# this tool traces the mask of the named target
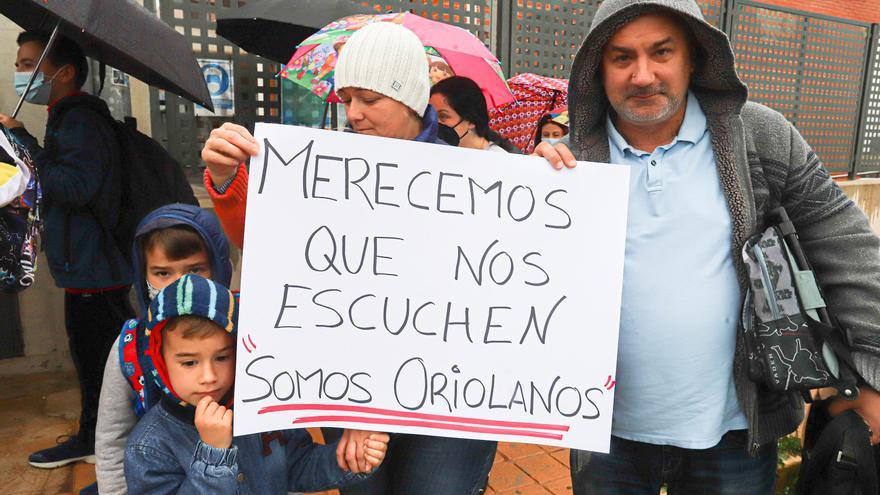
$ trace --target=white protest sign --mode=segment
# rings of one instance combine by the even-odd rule
[[[576,169],[555,172],[539,158],[290,126],[257,123],[255,135],[263,153],[251,160],[246,222],[234,414],[235,435],[290,428],[325,426],[555,445],[608,452],[617,348],[628,191],[628,167],[581,163]]]

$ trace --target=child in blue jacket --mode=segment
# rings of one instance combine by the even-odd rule
[[[237,300],[230,291],[214,282],[196,275],[186,275],[161,291],[152,302],[147,317],[146,328],[149,344],[145,354],[145,376],[152,380],[163,395],[158,404],[146,413],[129,437],[125,452],[125,476],[130,494],[286,494],[290,491],[324,491],[360,481],[367,475],[343,471],[336,461],[336,445],[315,445],[305,430],[292,430],[232,437],[232,401],[235,370],[235,340],[237,316]],[[384,458],[389,436],[377,432],[366,439],[363,446],[367,461],[376,468]]]

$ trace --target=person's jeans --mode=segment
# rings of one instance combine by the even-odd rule
[[[497,447],[497,442],[406,434],[392,434],[385,460],[372,476],[363,482],[340,490],[341,495],[474,495],[482,492],[486,485]],[[343,430],[322,428],[325,439],[329,444],[340,437]]]
[[[776,470],[776,444],[771,444],[760,448],[756,457],[750,457],[747,451],[747,430],[734,430],[724,435],[719,443],[713,447],[700,450],[650,444],[625,440],[612,435],[609,455],[571,450],[571,466],[574,495],[657,495],[663,483],[667,485],[669,495],[696,495],[701,494],[724,495],[765,495],[773,493]]]
[[[99,400],[105,365],[110,349],[126,320],[133,318],[135,313],[129,302],[129,287],[88,294],[65,294],[65,319],[71,357],[76,369],[80,385],[81,405],[80,427],[77,436],[78,440],[93,448],[95,440],[95,432]]]

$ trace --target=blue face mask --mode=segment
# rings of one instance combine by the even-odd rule
[[[26,101],[34,104],[47,105],[49,102],[52,86],[52,81],[53,77],[46,81],[43,72],[38,72],[25,98]],[[14,78],[14,84],[17,95],[21,96],[27,87],[27,84],[33,72],[16,72]]]
[[[547,138],[541,140],[548,143],[551,145],[555,145],[561,141],[561,139],[559,138]]]

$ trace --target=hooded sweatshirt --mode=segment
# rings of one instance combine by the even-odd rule
[[[143,356],[145,365],[144,374],[161,392],[162,400],[146,413],[129,437],[125,452],[125,476],[130,494],[194,493],[284,495],[289,491],[320,491],[361,480],[364,476],[342,471],[337,464],[334,445],[315,445],[304,429],[236,436],[228,448],[214,447],[203,442],[194,424],[195,407],[185,401],[174,391],[162,352],[162,342],[167,323],[180,316],[193,315],[210,320],[235,339],[238,313],[237,297],[224,287],[212,281],[196,275],[185,275],[159,293],[149,307],[143,333],[149,344]],[[222,403],[231,408],[232,388]]]
[[[125,341],[126,335],[130,335],[128,345],[119,348],[120,338],[114,343],[106,364],[99,406],[96,436],[96,476],[102,495],[123,495],[127,492],[123,467],[123,457],[126,440],[142,414],[159,400],[158,391],[148,379],[141,384],[143,395],[135,396],[131,380],[138,382],[143,375],[137,370],[143,368],[137,358],[137,344],[133,339],[143,333],[144,329],[139,320],[130,320],[123,329],[121,339]],[[232,273],[228,242],[215,215],[196,206],[185,204],[173,204],[161,207],[146,216],[138,226],[133,245],[134,285],[139,315],[146,315],[149,302],[145,280],[145,261],[142,244],[145,237],[153,231],[175,226],[187,226],[195,230],[201,237],[207,249],[211,267],[212,279],[227,288],[231,281]],[[130,355],[127,361],[122,354],[127,351]]]
[[[776,207],[784,206],[799,232],[801,243],[818,276],[831,310],[846,328],[857,370],[872,388],[880,389],[880,242],[872,232],[866,218],[831,179],[818,158],[791,123],[779,113],[748,100],[748,89],[736,74],[732,49],[726,35],[706,22],[695,0],[605,0],[597,11],[588,34],[574,59],[569,85],[570,147],[579,160],[609,163],[610,147],[606,124],[609,106],[599,72],[602,50],[613,34],[632,19],[651,12],[671,12],[684,20],[696,39],[697,57],[689,88],[705,114],[721,187],[729,212],[732,229],[730,246],[718,246],[732,255],[743,303],[748,281],[747,272],[739,252],[748,236],[763,230],[765,214]],[[736,394],[748,422],[750,452],[755,453],[758,448],[794,430],[803,418],[803,401],[799,393],[773,393],[749,380],[741,322],[737,326],[733,373]],[[681,308],[683,319],[688,308]],[[647,374],[652,370],[636,370]]]

